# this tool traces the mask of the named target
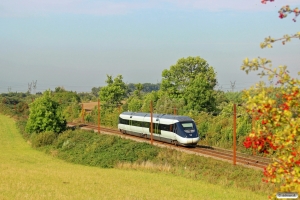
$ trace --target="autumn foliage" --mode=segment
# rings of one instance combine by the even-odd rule
[[[277,69],[265,66],[271,61],[259,58],[251,61],[245,58],[242,68],[246,72],[258,70],[262,70],[260,76],[268,76],[273,83],[269,87],[264,84],[259,84],[244,92],[247,99],[247,111],[256,119],[256,124],[251,132],[244,142],[245,148],[252,148],[269,155],[273,158],[273,163],[264,169],[264,177],[262,181],[274,183],[277,187],[279,192],[300,192],[300,109],[299,105],[300,101],[300,80],[290,76],[287,70],[286,66],[282,66]],[[269,197],[275,199],[276,193]]]

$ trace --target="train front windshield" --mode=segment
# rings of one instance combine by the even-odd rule
[[[192,122],[182,122],[179,124],[181,124],[185,132],[195,132],[196,128],[194,123]]]

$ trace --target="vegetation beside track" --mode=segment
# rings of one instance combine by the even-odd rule
[[[63,200],[90,199],[160,199],[164,200],[171,199],[177,200],[182,199],[205,199],[209,200],[218,199],[226,200],[237,199],[253,199],[262,200],[266,198],[262,195],[244,190],[230,189],[200,181],[195,181],[181,177],[159,173],[150,173],[138,171],[119,169],[106,169],[80,165],[76,165],[57,159],[35,150],[27,143],[22,138],[15,125],[15,121],[5,115],[0,115],[0,150],[1,152],[0,157],[1,161],[0,166],[0,200],[13,199],[17,200],[36,199],[42,200],[47,199],[59,199]]]
[[[17,125],[20,131],[33,147],[48,154],[72,163],[105,168],[114,168],[141,171],[162,174],[171,174],[180,177],[188,178],[190,180],[198,180],[228,188],[240,189],[263,194],[271,193],[272,188],[261,181],[262,171],[247,168],[240,166],[232,166],[232,164],[208,158],[188,154],[174,150],[152,146],[146,143],[141,143],[129,140],[123,139],[117,136],[106,135],[102,134],[99,135],[91,131],[75,130],[69,130],[58,135],[50,132],[29,135],[24,132],[24,122],[19,121]]]

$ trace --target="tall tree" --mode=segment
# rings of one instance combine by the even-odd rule
[[[123,78],[122,75],[118,75],[113,81],[112,76],[107,75],[107,79],[106,82],[108,85],[101,88],[100,92],[99,93],[99,97],[104,106],[112,107],[116,107],[117,106],[122,105],[122,103],[121,101],[125,98],[126,94],[127,88],[126,84],[123,82]]]
[[[206,60],[198,56],[196,57],[192,57],[182,58],[178,60],[176,64],[171,66],[169,70],[165,69],[162,73],[162,77],[161,90],[166,93],[172,98],[182,98],[186,100],[186,104],[188,109],[196,109],[197,111],[206,110],[212,111],[214,103],[213,90],[217,83],[216,74],[213,67],[209,66]],[[200,94],[201,92],[209,96],[207,96]]]

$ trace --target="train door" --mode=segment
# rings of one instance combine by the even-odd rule
[[[129,131],[132,131],[132,119],[131,118],[133,117],[130,117],[129,124]]]
[[[170,124],[169,132],[170,132],[169,138],[173,140],[176,140],[176,124],[174,123],[175,124]]]
[[[157,139],[160,140],[161,140],[161,136],[160,138],[161,134],[161,131],[159,123],[155,123],[155,127],[154,125],[155,129],[154,133],[158,134],[157,135]]]
[[[173,132],[176,136],[177,130],[177,126],[174,122],[173,127]]]

